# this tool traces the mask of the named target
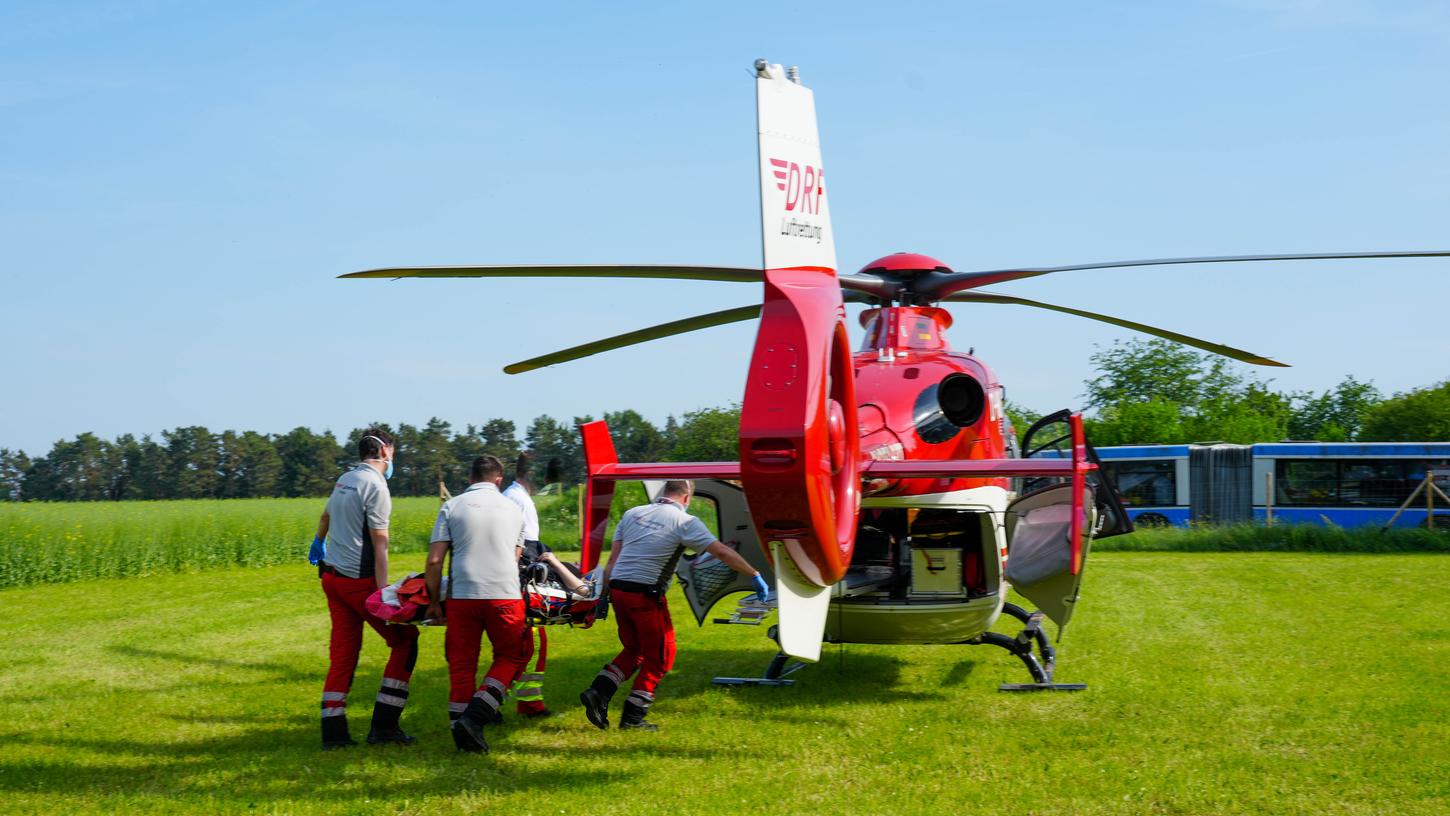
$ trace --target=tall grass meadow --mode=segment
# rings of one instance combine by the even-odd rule
[[[0,503],[0,588],[235,567],[256,567],[290,563],[303,564],[324,502],[323,498],[50,503]],[[1381,533],[1378,529],[1307,525],[1279,525],[1146,529],[1093,543],[1097,551],[1399,553],[1450,553],[1450,532],[1417,529],[1396,529]],[[425,551],[440,501],[435,497],[395,498],[391,530],[391,549],[398,554]],[[576,550],[578,539],[578,488],[537,497],[542,540],[561,552]],[[639,483],[621,483],[614,502],[612,517],[646,499]],[[695,506],[690,508],[714,526],[708,508]]]

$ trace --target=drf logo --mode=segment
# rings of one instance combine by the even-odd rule
[[[769,161],[773,168],[777,188],[785,193],[785,211],[790,212],[799,210],[801,213],[818,214],[820,198],[824,194],[822,169],[772,157]]]

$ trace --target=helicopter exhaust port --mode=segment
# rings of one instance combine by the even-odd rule
[[[953,373],[944,378],[939,385],[937,392],[938,405],[943,416],[954,425],[961,427],[968,427],[975,424],[981,417],[986,405],[986,394],[980,382],[972,376],[961,373]]]
[[[966,373],[950,373],[940,381],[923,389],[916,399],[914,424],[923,441],[932,444],[940,444],[953,440],[962,429],[975,425],[981,418],[986,408],[986,396],[984,388],[976,378]]]

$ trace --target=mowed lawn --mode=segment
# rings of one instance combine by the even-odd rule
[[[759,628],[695,625],[675,596],[681,655],[652,715],[663,728],[656,734],[596,732],[578,711],[576,694],[615,649],[613,620],[589,631],[556,630],[547,693],[561,716],[490,730],[493,754],[456,755],[446,728],[442,632],[427,630],[405,725],[421,739],[413,748],[365,746],[324,755],[317,748],[317,707],[325,665],[326,615],[314,572],[302,565],[32,587],[0,592],[0,605],[14,621],[0,645],[0,811],[15,813],[226,813],[933,814],[1247,813],[1445,814],[1450,802],[1450,557],[1435,555],[1116,553],[1098,553],[1090,565],[1083,605],[1063,645],[1059,680],[1088,682],[1086,693],[999,694],[997,683],[1025,679],[1019,663],[989,647],[827,647],[823,663],[800,672],[793,688],[728,689],[710,685],[712,675],[757,673],[774,651]],[[385,651],[370,634],[352,699],[353,736],[362,738]],[[394,568],[416,568],[421,556],[407,554]]]

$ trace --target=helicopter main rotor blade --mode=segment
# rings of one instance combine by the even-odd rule
[[[997,283],[1064,271],[1162,265],[1272,261],[1422,257],[1450,257],[1450,250],[1406,251],[1217,256],[1114,261],[1051,267],[1021,268],[970,272],[932,273],[917,281],[916,294],[927,300],[939,300],[952,293]]]
[[[343,274],[339,278],[444,278],[465,277],[474,278],[535,277],[630,278],[740,282],[760,282],[764,280],[764,272],[759,269],[711,266],[651,265],[489,265],[485,266],[435,266],[383,268]]]
[[[974,302],[1019,305],[1057,311],[1119,326],[1170,340],[1254,365],[1284,367],[1289,365],[1250,352],[1225,345],[1213,343],[1171,331],[1101,314],[1020,298],[984,292],[971,292],[952,295],[944,299],[951,302]]]
[[[606,351],[701,329],[757,318],[761,311],[761,305],[750,305],[696,316],[650,327],[573,347],[509,365],[503,369],[507,374],[517,374],[589,356]]]

